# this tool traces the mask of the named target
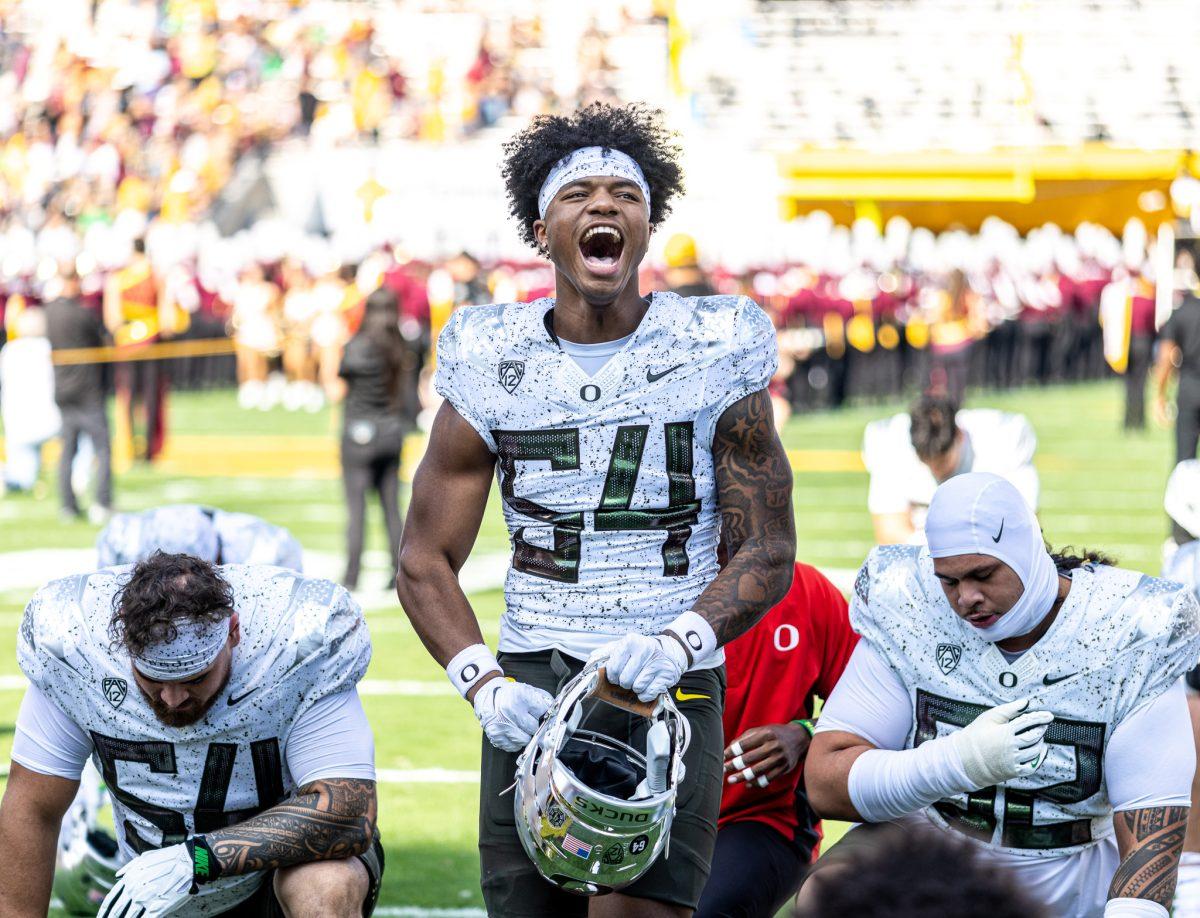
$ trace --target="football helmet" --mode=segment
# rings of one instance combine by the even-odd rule
[[[94,916],[103,900],[116,882],[116,872],[122,864],[115,838],[102,829],[80,823],[66,847],[60,849],[53,882],[53,895],[61,901],[63,910],[69,915]]]
[[[584,895],[596,895],[620,889],[640,878],[666,848],[675,810],[677,789],[684,778],[683,756],[691,739],[688,722],[666,693],[650,704],[618,704],[645,716],[649,722],[645,754],[622,741],[582,727],[584,701],[602,687],[601,659],[589,664],[561,690],[534,736],[518,758],[514,802],[517,832],[523,847],[543,877],[567,891]]]

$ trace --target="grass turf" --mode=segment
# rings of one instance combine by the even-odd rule
[[[161,468],[134,467],[116,480],[116,502],[120,509],[137,509],[167,502],[194,501],[257,514],[290,528],[308,550],[339,552],[343,543],[344,509],[336,474],[335,419],[328,410],[314,415],[240,411],[231,392],[173,395],[170,426],[177,439]],[[1156,574],[1167,525],[1160,505],[1172,453],[1166,430],[1127,435],[1119,431],[1122,390],[1116,382],[976,397],[971,404],[1025,412],[1040,439],[1036,462],[1042,477],[1041,520],[1050,543],[1104,549],[1126,566]],[[477,785],[469,783],[384,784],[380,785],[380,822],[389,858],[381,905],[443,908],[481,905],[475,844]],[[856,459],[865,423],[902,407],[888,404],[793,418],[782,433],[797,470],[794,495],[800,559],[823,567],[856,568],[873,542],[866,505],[867,478]],[[367,695],[364,703],[375,728],[379,768],[472,771],[479,767],[479,734],[469,707],[453,696],[399,696]],[[82,522],[61,522],[52,492],[52,469],[44,469],[39,487],[42,497],[16,496],[0,501],[0,552],[45,548],[85,547],[94,544],[97,528]],[[397,605],[385,605],[368,612],[376,645],[370,679],[440,681],[445,677],[423,649]],[[0,591],[0,676],[16,675],[15,629],[26,592]],[[504,551],[508,545],[496,495],[492,496],[476,552]],[[0,690],[0,760],[6,762],[20,691]],[[489,638],[494,641],[503,598],[495,591],[471,597]],[[375,507],[368,518],[368,547],[383,549],[382,521]],[[387,573],[378,568],[364,575],[368,588],[382,585]]]

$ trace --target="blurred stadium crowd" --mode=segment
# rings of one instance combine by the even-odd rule
[[[256,214],[251,164],[288,145],[357,145],[389,138],[451,140],[503,121],[620,95],[620,60],[661,16],[655,4],[627,4],[577,37],[575,67],[566,80],[555,77],[553,15],[519,15],[501,3],[488,15],[463,13],[455,3],[428,4],[420,11],[343,3],[109,2],[68,5],[87,28],[57,29],[34,4],[0,4],[0,317],[12,338],[20,311],[58,297],[67,274],[76,273],[85,305],[98,310],[110,279],[154,306],[105,316],[116,345],[137,345],[166,337],[233,338],[237,357],[174,362],[170,373],[178,386],[239,380],[243,406],[315,409],[341,393],[336,370],[341,348],[357,326],[365,297],[381,283],[396,292],[412,369],[407,406],[413,417],[421,410],[423,369],[431,341],[453,307],[466,303],[532,298],[553,290],[549,265],[532,258],[480,261],[466,252],[436,260],[412,258],[401,239],[343,240]],[[996,218],[976,232],[930,232],[893,218],[881,232],[866,219],[847,229],[817,211],[792,226],[792,259],[759,264],[712,264],[686,235],[670,238],[644,286],[749,294],[767,307],[779,326],[783,363],[775,394],[792,411],[933,386],[959,397],[968,383],[995,387],[1094,378],[1103,374],[1100,313],[1105,296],[1132,309],[1129,378],[1143,380],[1154,330],[1154,278],[1144,229],[1134,223],[1120,240],[1101,226],[1085,224],[1068,233],[1050,224],[1023,235]],[[455,29],[457,67],[417,49]]]

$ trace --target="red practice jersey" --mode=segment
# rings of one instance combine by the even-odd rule
[[[847,602],[834,585],[814,567],[797,562],[793,583],[786,597],[748,632],[725,646],[728,685],[723,721],[726,746],[750,728],[812,717],[814,695],[826,699],[843,672],[858,638],[849,625]],[[725,785],[720,809],[719,829],[732,822],[751,820],[765,823],[791,839],[816,845],[817,822],[803,795],[801,767],[791,774],[776,779],[765,789],[739,782]]]

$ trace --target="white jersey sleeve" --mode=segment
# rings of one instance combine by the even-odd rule
[[[31,685],[27,689],[19,710],[15,727],[11,757],[13,761],[33,771],[77,781],[93,748],[92,740],[74,721],[69,718],[35,685]]]
[[[768,386],[778,367],[778,355],[776,331],[769,317],[754,301],[747,297],[740,297],[734,321],[732,341],[720,362],[704,379],[713,392],[704,399],[711,406],[697,434],[707,442],[711,440],[721,415],[733,404],[751,394],[763,390]],[[720,300],[724,298],[699,298],[696,303],[704,303],[705,299]]]
[[[1191,806],[1191,783],[1197,764],[1185,691],[1181,680],[1157,697],[1138,706],[1115,728],[1104,757],[1104,772],[1108,795],[1114,812],[1151,807]]]
[[[298,718],[289,737],[285,751],[288,767],[298,787],[320,780],[333,778],[375,780],[373,734],[356,688],[319,699]]]
[[[1200,540],[1193,540],[1180,546],[1163,565],[1162,577],[1179,583],[1190,589],[1195,593],[1200,589]]]
[[[211,512],[218,539],[221,564],[258,564],[276,566],[302,572],[302,547],[286,528],[272,524],[252,514],[215,510]]]
[[[137,552],[141,542],[141,532],[143,524],[143,515],[139,513],[117,513],[111,518],[98,537],[97,543],[98,567],[109,567],[131,563],[137,559]]]
[[[437,364],[434,376],[434,387],[477,432],[491,451],[496,452],[497,447],[488,422],[478,410],[479,399],[495,386],[496,374],[506,372],[517,373],[515,360],[510,367],[497,367],[488,358],[498,347],[494,337],[503,334],[504,305],[459,306],[439,335],[436,350]]]
[[[869,423],[864,432],[862,452],[863,461],[869,475],[868,496],[868,511],[874,515],[905,513],[910,510],[911,477],[932,477],[919,464],[909,438],[909,415],[903,414]]]
[[[856,646],[844,671],[824,705],[817,723],[817,732],[840,731],[851,733],[868,741],[877,749],[902,750],[912,729],[913,707],[908,689],[896,674],[868,643],[860,641]]]

